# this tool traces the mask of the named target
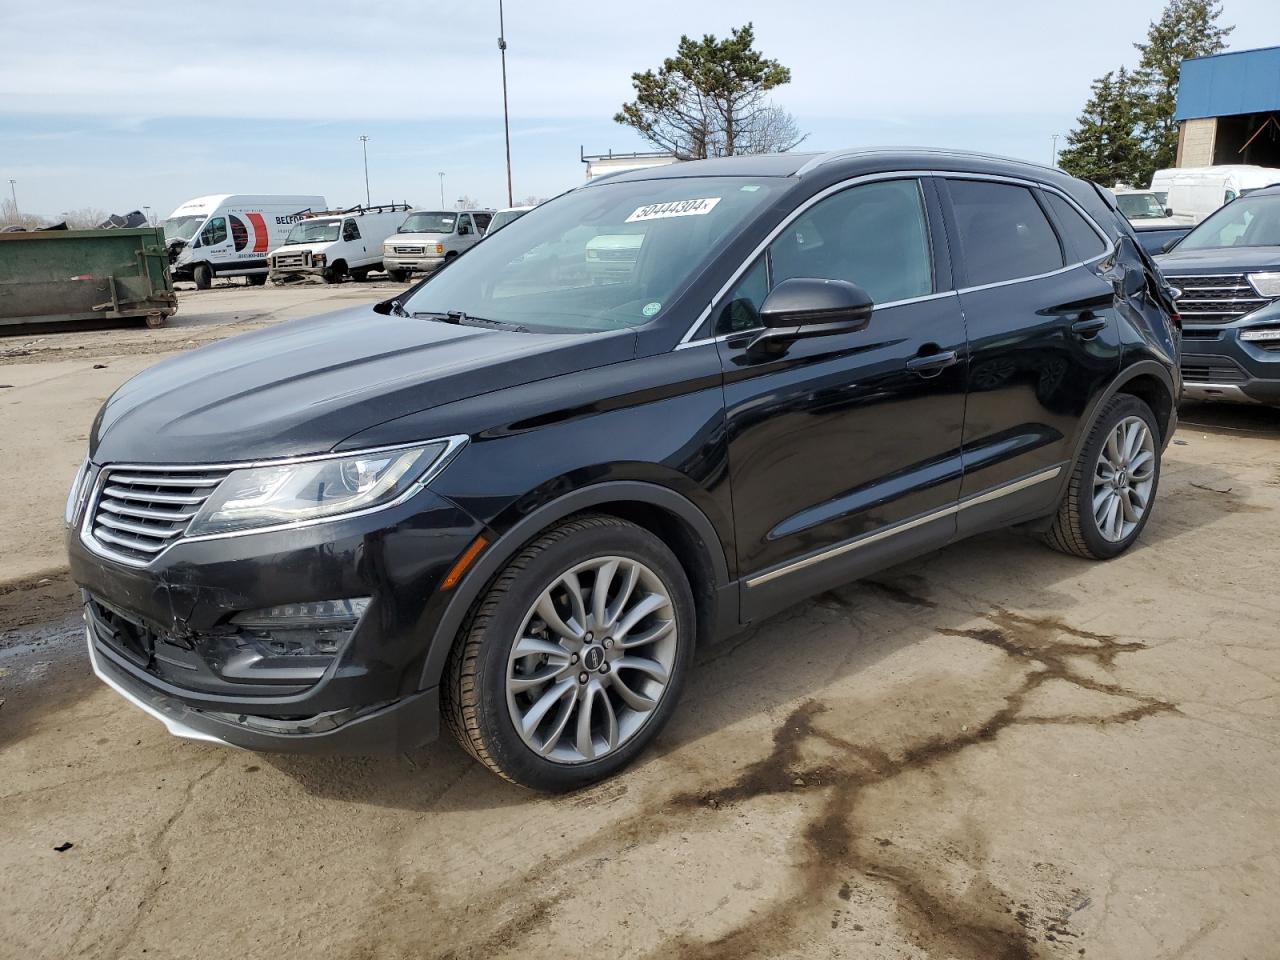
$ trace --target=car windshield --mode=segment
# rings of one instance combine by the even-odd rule
[[[674,178],[637,181],[609,182],[572,191],[537,208],[496,233],[427,281],[403,306],[409,314],[461,314],[534,330],[600,331],[644,324],[658,317],[690,277],[737,235],[745,223],[787,184],[767,178]]]
[[[1185,237],[1179,245],[1179,250],[1236,247],[1280,246],[1280,194],[1264,195],[1253,195],[1236,199],[1210,216]]]
[[[337,241],[341,225],[341,220],[311,220],[298,222],[291,230],[286,239],[284,245],[293,245]]]
[[[166,241],[180,240],[189,241],[194,237],[200,225],[206,221],[206,214],[173,217],[165,221],[163,225]]]
[[[1122,213],[1130,220],[1164,218],[1165,212],[1154,193],[1136,193],[1134,194],[1121,194],[1117,196],[1117,202]]]
[[[509,210],[505,211],[500,211],[494,215],[488,227],[487,234],[491,234],[495,231],[519,218],[529,211],[523,210]]]
[[[401,226],[398,232],[404,234],[418,233],[445,234],[453,233],[458,218],[458,214],[443,212],[423,212],[410,214]]]

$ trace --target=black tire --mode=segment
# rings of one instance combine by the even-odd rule
[[[695,615],[692,593],[683,568],[667,546],[650,531],[611,516],[591,515],[569,520],[543,534],[524,548],[492,582],[465,622],[447,666],[442,687],[444,719],[463,748],[493,772],[518,785],[546,792],[570,791],[611,776],[632,762],[660,732],[675,708],[692,661],[695,635]],[[598,759],[566,764],[543,758],[522,740],[508,709],[506,686],[510,652],[537,598],[556,578],[579,563],[606,556],[621,556],[641,562],[660,579],[671,599],[678,641],[666,688],[643,725],[611,752]]]
[[[330,284],[336,284],[341,283],[347,273],[347,268],[344,261],[339,260],[325,270],[322,275],[324,282]]]
[[[350,271],[350,276],[354,282],[363,282],[367,281],[371,268],[366,267],[362,268],[355,268]]]
[[[247,284],[250,286],[262,286],[266,284],[268,279],[268,274],[264,272],[260,274],[250,274],[246,276]]]
[[[193,269],[193,280],[197,289],[202,290],[209,290],[211,286],[213,275],[212,269],[207,263],[199,263]]]
[[[392,269],[388,269],[387,272],[388,276],[393,282],[402,283],[406,282],[409,278],[409,272],[404,270]]]
[[[1124,553],[1139,537],[1151,515],[1158,491],[1161,465],[1160,431],[1154,415],[1148,405],[1136,396],[1119,394],[1108,401],[1097,417],[1072,472],[1066,493],[1050,528],[1043,536],[1044,542],[1058,551],[1087,559],[1106,560]],[[1104,536],[1094,515],[1093,504],[1094,478],[1103,449],[1111,432],[1125,419],[1136,416],[1142,419],[1155,442],[1153,479],[1145,510],[1130,533],[1122,539],[1112,540]]]

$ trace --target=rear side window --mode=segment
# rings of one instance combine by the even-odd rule
[[[483,213],[472,214],[473,220],[481,234],[485,233],[489,226],[491,219],[491,215]]]
[[[237,252],[241,251],[247,246],[249,238],[248,230],[243,222],[237,217],[233,215],[229,217],[230,223],[231,234],[233,238],[234,248]]]
[[[1029,189],[1016,185],[973,180],[949,180],[948,185],[964,258],[966,286],[976,286],[1035,276],[1062,268],[1066,263],[1057,237],[1045,214]]]
[[[1043,195],[1062,232],[1069,251],[1071,260],[1081,262],[1090,260],[1107,252],[1108,246],[1072,204],[1058,194],[1045,191]]]

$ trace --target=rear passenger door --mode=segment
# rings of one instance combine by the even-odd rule
[[[1101,275],[1100,261],[1111,249],[1104,236],[1065,195],[1029,183],[951,176],[939,183],[947,200],[948,226],[970,351],[963,445],[964,473],[960,501],[973,500],[960,514],[961,533],[999,522],[1028,518],[1051,507],[1072,455],[1081,419],[1120,368],[1120,350],[1113,285]]]
[[[754,619],[797,599],[949,541],[956,529],[955,504],[960,488],[966,345],[958,300],[952,289],[939,208],[927,181],[908,175],[848,186],[815,203],[784,227],[717,306],[716,326],[723,368],[730,472],[744,616]],[[844,280],[863,286],[877,304],[868,326],[862,330],[795,341],[780,355],[761,355],[748,349],[761,329],[759,309],[772,286],[798,276]]]

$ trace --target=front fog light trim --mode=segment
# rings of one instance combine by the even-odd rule
[[[1280,341],[1280,327],[1269,327],[1265,328],[1247,329],[1241,332],[1240,339],[1246,342],[1271,342]]]
[[[363,616],[371,600],[369,596],[319,601],[280,604],[272,607],[242,612],[232,617],[231,622],[241,627],[270,629],[275,628],[335,625],[354,625]]]

